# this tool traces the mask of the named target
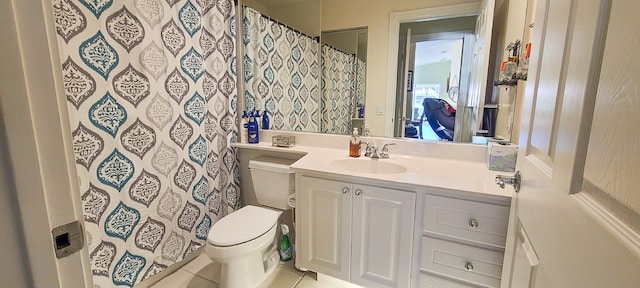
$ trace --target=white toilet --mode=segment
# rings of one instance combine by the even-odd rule
[[[261,207],[248,205],[224,217],[213,225],[208,235],[206,253],[213,261],[221,264],[220,287],[227,288],[245,288],[258,287],[276,267],[279,261],[276,238],[278,226],[278,219],[283,210],[291,209],[287,205],[289,197],[294,191],[294,172],[288,168],[295,160],[266,157],[260,157],[249,161],[249,168],[258,203],[265,207]]]

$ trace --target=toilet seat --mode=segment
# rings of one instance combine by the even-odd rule
[[[276,226],[280,212],[255,206],[248,205],[224,217],[213,225],[208,235],[207,240],[211,245],[222,247],[234,246],[251,241],[265,234]]]

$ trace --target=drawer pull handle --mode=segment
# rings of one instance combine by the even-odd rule
[[[467,271],[473,271],[474,267],[472,263],[468,262],[465,265],[466,272]]]
[[[358,189],[355,190],[355,194],[356,196],[360,196],[361,195],[363,191],[362,190],[358,188]]]
[[[343,187],[342,189],[342,193],[346,195],[347,194],[348,194],[350,189],[347,187]]]
[[[477,228],[479,224],[479,222],[475,219],[471,219],[468,224],[471,228]]]

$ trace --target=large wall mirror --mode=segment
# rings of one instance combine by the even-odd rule
[[[350,134],[353,128],[358,128],[366,134],[370,134],[365,124],[366,76],[367,64],[367,28],[356,28],[331,31],[321,31],[321,73],[320,86],[322,95],[321,100],[321,133]]]
[[[493,90],[492,85],[495,63],[502,53],[488,53],[504,47],[492,47],[491,36],[494,7],[486,8],[486,2],[493,6],[496,1],[453,1],[446,7],[428,7],[432,4],[406,0],[369,2],[364,0],[243,0],[243,29],[244,101],[246,110],[266,110],[271,120],[271,129],[341,134],[350,134],[354,126],[371,136],[404,137],[426,140],[439,140],[446,139],[458,142],[471,142],[474,135],[481,134],[486,104],[491,102]],[[450,119],[455,125],[448,138],[440,136],[426,119],[424,98],[436,98],[454,116]]]

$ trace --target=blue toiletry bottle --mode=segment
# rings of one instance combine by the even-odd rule
[[[257,124],[255,113],[250,114],[250,120],[247,124],[248,128],[248,143],[252,144],[256,144],[259,143],[258,122]]]
[[[262,129],[267,130],[269,129],[269,119],[268,114],[266,108],[263,112],[262,117]]]

